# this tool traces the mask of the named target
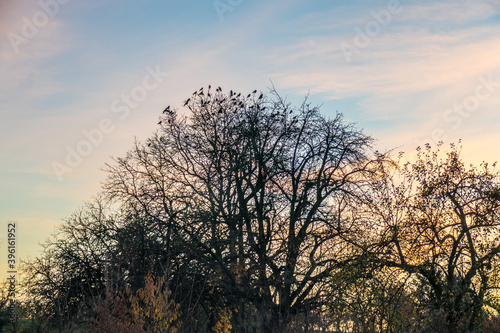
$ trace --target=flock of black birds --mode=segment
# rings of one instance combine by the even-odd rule
[[[207,94],[208,99],[204,100],[205,94],[203,90],[203,87],[193,93],[193,97],[187,99],[184,103],[184,107],[188,106],[190,109],[189,102],[199,97],[200,104],[202,107],[208,105],[212,101],[219,105],[218,114],[222,114],[224,112],[224,108],[220,103],[228,102],[234,106],[245,107],[245,103],[241,99],[241,93],[237,93],[232,90],[229,93],[229,101],[228,96],[222,95],[222,88],[218,87],[215,91],[219,94],[212,100],[210,99],[212,95],[210,93],[211,86],[209,84]],[[161,125],[165,119],[170,125],[174,121],[175,113],[168,105],[163,111],[163,114],[167,116],[164,120],[159,120],[158,125]],[[274,119],[279,116],[286,117],[286,114],[292,114],[293,110],[286,107],[280,112],[276,110],[269,116]],[[249,109],[256,108],[260,110],[264,110],[267,108],[260,105],[260,103],[256,103],[253,105],[249,106]],[[292,117],[292,125],[298,123],[297,115]],[[253,93],[247,95],[247,98],[249,98],[257,93],[257,89],[251,92]],[[262,92],[257,99],[258,102],[264,98],[264,94]],[[148,147],[150,147],[152,143],[148,143]],[[189,138],[187,135],[185,139]]]
[[[240,107],[244,107],[244,101],[238,100],[241,96],[241,93],[237,93],[230,90],[229,97],[233,103],[233,105],[237,105]],[[206,96],[209,98],[206,100],[200,99],[201,105],[204,106],[210,104],[210,100],[209,100],[212,96],[210,92],[211,86],[209,84],[208,89]],[[204,87],[202,87],[191,95],[196,96],[201,96],[205,98]],[[174,111],[170,109],[170,106],[168,106],[163,110],[163,114],[166,114],[170,116],[174,116]],[[217,98],[216,97],[215,102],[219,103],[227,101],[225,97],[221,99]],[[187,107],[192,98],[188,98],[182,106]],[[222,93],[222,89],[219,85],[215,91],[218,93]],[[258,90],[254,90],[252,93],[247,95],[247,98],[250,98],[252,94],[256,94]],[[265,94],[261,93],[258,97],[258,100],[262,100]],[[223,107],[220,107],[218,111],[220,115],[223,111]],[[162,124],[161,119],[158,123],[158,126]],[[168,119],[168,123],[172,123],[170,119]]]
[[[236,100],[241,97],[241,93],[237,94],[231,90],[229,93],[229,96],[233,102],[233,106],[234,105],[238,104],[238,106],[243,107],[245,104],[241,101]],[[193,96],[205,96],[205,94],[202,87],[193,93]],[[163,114],[166,114],[172,116],[174,115],[174,111],[170,110],[170,105],[163,110]],[[210,100],[205,100],[201,99],[202,106],[210,104]],[[210,85],[208,86],[207,97],[211,99],[210,89],[213,87]],[[218,99],[217,97],[214,101],[219,103],[226,101],[226,98]],[[216,87],[215,92],[222,93],[222,87]],[[187,106],[191,100],[191,98],[186,99],[183,106]],[[247,95],[247,98],[250,98],[252,94],[256,94],[258,90],[254,90],[252,93]],[[261,93],[258,98],[259,101],[263,98],[265,94]],[[222,113],[224,111],[222,107],[218,109],[218,113]],[[158,126],[162,124],[161,119],[158,123]],[[171,123],[171,121],[169,118],[168,122]]]

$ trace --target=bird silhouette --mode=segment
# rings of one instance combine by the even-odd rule
[[[211,85],[209,85],[208,87],[209,91],[211,89]]]
[[[189,103],[190,99],[189,97],[185,102],[184,105],[185,106]]]
[[[252,92],[253,94],[257,93],[257,90],[255,90]]]
[[[252,95],[250,94],[248,94],[247,97],[248,98]]]
[[[263,98],[263,94],[261,93],[258,99],[259,99],[259,100]]]
[[[162,121],[160,121],[159,120],[158,125],[161,125],[162,123]]]

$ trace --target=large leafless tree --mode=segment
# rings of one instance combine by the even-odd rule
[[[353,257],[340,236],[349,229],[348,220],[341,217],[350,197],[357,193],[377,171],[384,156],[369,157],[371,139],[337,114],[329,120],[306,101],[295,109],[273,91],[270,98],[254,92],[246,96],[233,92],[225,94],[219,89],[201,89],[184,103],[191,112],[187,117],[180,117],[175,110],[166,109],[161,122],[162,128],[146,145],[138,146],[109,170],[110,177],[106,185],[109,195],[121,198],[143,212],[147,212],[165,226],[168,237],[186,244],[191,260],[201,267],[204,274],[217,277],[211,281],[213,291],[226,300],[236,319],[244,326],[245,308],[250,304],[257,310],[262,332],[276,332],[291,324],[293,317],[323,307],[326,288],[332,273],[343,268]]]

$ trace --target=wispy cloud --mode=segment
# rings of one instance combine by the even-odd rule
[[[387,102],[388,100],[401,99],[411,100],[411,96],[434,89],[454,89],[454,93],[459,96],[462,92],[456,86],[483,73],[496,72],[500,67],[500,58],[495,56],[500,50],[500,37],[494,36],[484,39],[484,35],[489,33],[488,28],[476,28],[472,31],[447,35],[432,34],[425,30],[400,32],[380,37],[371,49],[365,50],[357,62],[348,66],[342,65],[338,53],[331,45],[337,40],[316,42],[304,41],[295,46],[276,50],[271,59],[277,66],[276,73],[287,87],[310,88],[312,92],[324,93],[335,99],[357,96],[367,98],[363,106],[368,116],[378,118],[392,117],[401,110],[398,103],[392,107]],[[295,63],[297,69],[291,73],[287,70],[289,63]],[[283,60],[285,65],[280,68],[279,62]]]

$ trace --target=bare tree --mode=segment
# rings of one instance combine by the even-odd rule
[[[113,222],[107,218],[106,209],[97,199],[95,203],[89,204],[69,217],[52,239],[46,241],[43,252],[40,257],[25,261],[22,267],[24,279],[22,285],[25,293],[26,305],[30,310],[30,315],[39,328],[48,325],[57,328],[59,332],[69,332],[76,328],[81,321],[92,315],[92,309],[95,300],[103,295],[105,290],[105,279],[104,274],[108,256],[113,246],[113,240],[116,227]]]
[[[195,91],[185,104],[192,113],[186,117],[177,116],[177,111],[167,108],[161,121],[162,129],[144,145],[138,145],[124,158],[119,158],[116,165],[108,167],[109,178],[104,187],[110,196],[127,204],[157,221],[169,243],[184,245],[182,252],[176,253],[177,258],[183,258],[193,270],[217,279],[204,279],[206,299],[213,293],[233,310],[233,320],[242,332],[247,324],[250,306],[256,310],[261,332],[282,332],[298,314],[320,308],[325,304],[329,280],[332,273],[343,268],[353,260],[352,247],[339,236],[349,231],[348,219],[343,219],[342,214],[351,196],[358,194],[360,190],[377,171],[385,156],[369,157],[371,140],[337,114],[333,119],[327,119],[306,101],[295,109],[272,90],[270,98],[255,92],[246,96],[233,92],[225,95],[220,88]],[[168,257],[172,257],[170,244]]]

